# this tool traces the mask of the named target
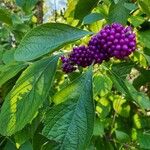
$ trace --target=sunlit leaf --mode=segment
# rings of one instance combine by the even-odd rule
[[[9,136],[13,134],[22,129],[25,125],[31,121],[32,121],[38,110],[46,99],[50,90],[52,82],[54,78],[56,68],[58,57],[59,56],[54,56],[54,57],[43,59],[32,64],[24,71],[16,83],[14,87],[6,97],[6,98],[2,106],[0,114],[0,134]]]
[[[15,59],[19,61],[27,61],[35,59],[48,53],[51,52],[55,51],[55,50],[60,48],[67,44],[68,44],[76,40],[80,39],[86,35],[88,35],[92,33],[90,32],[73,27],[71,27],[71,26],[59,23],[46,23],[48,24],[44,24],[37,27],[32,30],[24,37],[19,46],[16,50],[15,55]]]

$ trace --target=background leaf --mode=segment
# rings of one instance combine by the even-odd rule
[[[130,75],[131,69],[136,65],[132,62],[122,62],[120,63],[114,63],[112,66],[112,71],[117,72],[117,74],[118,74],[120,78],[125,79],[126,78],[129,73]]]
[[[116,87],[118,91],[125,95],[127,99],[133,100],[143,109],[150,109],[150,101],[149,97],[144,94],[145,93],[139,92],[134,88],[132,84],[125,80],[125,81],[118,76],[120,75],[116,72],[113,72],[112,70],[110,78],[112,79],[112,83],[113,82],[115,87]]]
[[[5,24],[12,25],[12,22],[11,15],[7,9],[0,7],[0,22],[7,23]]]
[[[104,16],[102,14],[98,13],[92,13],[90,14],[86,16],[85,16],[83,20],[84,24],[91,24],[97,21],[104,19]]]
[[[116,137],[120,142],[124,142],[124,143],[129,141],[130,138],[129,135],[124,132],[116,130],[115,133],[116,133]]]
[[[141,43],[143,43],[144,46],[148,48],[150,48],[150,39],[149,41],[150,37],[150,30],[145,30],[147,31],[143,31],[139,32],[139,39]]]
[[[79,19],[82,20],[85,16],[89,14],[97,4],[99,1],[100,0],[85,0],[87,1],[83,0],[79,0],[75,8],[75,12],[74,17],[75,19]]]
[[[150,141],[149,143],[150,139],[150,134],[148,133],[143,133],[139,132],[138,135],[138,141],[139,143],[141,148],[146,149],[150,149]]]
[[[99,93],[100,96],[104,96],[104,95],[108,94],[109,91],[111,91],[112,85],[112,83],[109,77],[108,76],[100,75],[96,75],[96,77],[95,75],[93,79],[94,91],[94,97],[98,95]]]
[[[116,22],[124,24],[126,24],[127,20],[127,19],[129,16],[130,11],[124,6],[125,2],[125,0],[118,0],[120,1],[116,4],[112,2],[111,7],[110,5],[108,19],[109,23],[113,23]]]
[[[26,13],[30,13],[32,9],[33,9],[35,5],[38,1],[39,0],[16,0],[16,4],[22,8]]]
[[[138,0],[138,3],[143,12],[147,14],[149,17],[150,15],[150,9],[149,0]]]

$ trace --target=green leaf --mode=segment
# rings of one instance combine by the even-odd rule
[[[131,11],[133,11],[139,7],[137,6],[133,3],[124,3],[124,7]]]
[[[150,75],[150,70],[146,70],[142,68],[139,70],[137,70],[141,72],[140,73],[138,77],[134,79],[133,84],[135,88],[139,90],[142,85],[147,85],[145,84],[150,83],[149,77]]]
[[[150,48],[144,48],[144,54],[148,55],[149,57],[150,55]]]
[[[143,109],[150,109],[150,100],[148,96],[141,92],[139,92],[132,86],[134,85],[132,85],[127,82],[126,83],[126,87],[127,85],[128,89],[130,92],[132,99]]]
[[[96,119],[94,123],[94,128],[93,135],[95,136],[99,136],[103,137],[104,133],[105,135],[104,131],[104,127],[103,122],[100,121],[100,119]]]
[[[86,16],[85,16],[83,20],[84,24],[91,24],[97,21],[104,19],[104,16],[102,14],[98,13],[92,13],[90,14]]]
[[[116,72],[120,75],[118,76],[121,77],[123,79],[125,79],[127,76],[131,71],[131,69],[136,65],[132,62],[122,62],[120,63],[114,63],[112,66],[112,71]]]
[[[27,61],[35,59],[50,52],[52,52],[64,46],[65,45],[70,43],[81,38],[86,35],[91,34],[91,32],[85,31],[68,25],[57,23],[48,23],[37,27],[32,30],[24,37],[19,46],[16,50],[15,55],[15,59],[19,61]]]
[[[148,30],[144,31],[139,32],[138,36],[139,34],[139,39],[141,43],[143,43],[144,46],[148,48],[150,48],[150,39],[149,41],[150,37],[150,30]]]
[[[48,141],[50,142],[46,142],[45,145],[44,143],[41,149],[39,150],[58,150],[59,148],[59,144],[53,141]]]
[[[142,55],[144,56],[146,60],[148,65],[150,65],[150,48],[144,47]],[[138,53],[141,54],[141,53],[142,52]]]
[[[34,134],[34,135],[32,139],[33,150],[42,150],[42,148],[45,144],[46,143],[50,142],[49,141],[46,137],[41,134],[41,130],[43,129],[43,124],[41,123],[38,127],[35,133]]]
[[[0,7],[0,22],[7,23],[5,24],[12,25],[12,22],[11,15],[8,11],[7,9]]]
[[[149,17],[150,15],[150,9],[149,0],[138,0],[138,3],[143,12],[147,14]]]
[[[124,6],[125,2],[124,0],[121,0],[116,4],[112,2],[111,7],[110,5],[108,19],[109,23],[113,23],[116,22],[124,24],[126,24],[127,20],[129,16],[130,11]]]
[[[130,113],[130,105],[126,104],[126,100],[124,99],[120,96],[118,96],[117,98],[116,96],[116,100],[115,98],[113,102],[113,107],[116,113],[123,117],[129,117]]]
[[[96,95],[100,94],[100,96],[104,96],[105,95],[110,91],[111,91],[112,85],[112,83],[109,77],[105,75],[97,75],[93,77],[95,78],[93,80],[94,86],[94,96],[98,96]]]
[[[22,8],[26,13],[30,13],[32,9],[33,9],[35,5],[38,1],[39,0],[16,0],[16,4]]]
[[[11,50],[4,51],[6,52],[3,54],[2,60],[5,64],[9,64],[14,62],[15,60],[14,59],[14,55],[15,49],[11,49]]]
[[[74,18],[77,19],[78,19],[82,20],[86,15],[90,14],[91,10],[92,11],[99,1],[100,0],[85,0],[87,1],[83,0],[79,0],[75,8]]]
[[[17,150],[16,146],[15,145],[15,144],[10,141],[7,141],[7,142],[3,150]]]
[[[150,139],[150,134],[148,133],[140,133],[139,131],[138,135],[138,139],[137,139],[139,143],[140,147],[141,148],[146,149],[150,149],[150,141],[149,143]]]
[[[145,93],[139,92],[134,88],[132,84],[127,82],[128,81],[121,79],[123,78],[120,78],[119,74],[116,72],[111,71],[111,76],[109,77],[113,80],[112,81],[117,89],[118,89],[118,91],[125,95],[127,98],[132,100],[136,102],[142,109],[150,109],[150,101],[149,97],[144,94]]]
[[[110,78],[114,84],[118,91],[125,95],[128,95],[126,96],[131,97],[130,94],[130,93],[127,87],[126,86],[125,82],[124,81],[117,73],[112,70],[110,72]]]
[[[48,139],[53,140],[59,143],[59,149],[72,150],[81,150],[86,149],[90,141],[93,132],[94,122],[94,106],[92,94],[92,72],[91,67],[89,70],[78,79],[78,81],[75,80],[71,85],[71,87],[73,83],[73,86],[75,81],[79,85],[75,86],[75,87],[73,92],[76,93],[71,96],[70,97],[71,92],[67,92],[67,88],[69,91],[70,85],[63,90],[64,95],[62,96],[66,97],[66,101],[56,106],[48,111],[44,122],[45,122],[45,126],[43,130],[43,135],[47,137]],[[56,96],[61,99],[61,96],[62,92],[60,92],[60,96]]]
[[[13,64],[8,64],[1,67],[0,70],[0,87],[10,79],[14,77],[16,75],[22,70],[26,67],[27,67],[27,64],[23,63],[11,63]]]
[[[28,140],[27,142],[26,142],[22,145],[21,146],[19,150],[33,150],[32,145]]]
[[[124,132],[116,130],[116,132],[115,130],[117,140],[119,140],[119,141],[124,143],[129,141],[130,139],[129,135]]]
[[[132,16],[128,19],[131,24],[135,26],[133,27],[138,27],[144,22],[144,18],[140,16]]]
[[[35,131],[36,131],[38,126],[40,122],[40,118],[39,115],[32,121],[31,125],[26,125],[21,131],[17,132],[14,136],[15,141],[17,145],[17,147],[19,147],[26,142],[31,138],[32,138],[35,133]]]
[[[120,0],[113,0],[116,5],[119,1]]]
[[[28,123],[33,120],[33,119],[37,113],[38,109],[40,108],[47,96],[51,87],[52,82],[55,74],[58,58],[58,56],[54,56],[50,58],[43,59],[32,64],[24,71],[16,83],[14,87],[6,97],[6,98],[2,106],[0,116],[0,134],[5,135],[9,136],[19,131]]]
[[[110,102],[107,98],[103,97],[99,99],[97,104],[96,107],[96,111],[100,119],[106,119],[106,118],[109,114],[111,110],[111,106]]]

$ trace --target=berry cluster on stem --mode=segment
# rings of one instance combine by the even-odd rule
[[[96,64],[101,64],[104,60],[107,61],[112,57],[114,57],[118,59],[123,59],[127,57],[133,52],[135,51],[136,47],[136,39],[135,34],[130,26],[126,27],[118,23],[114,23],[110,25],[106,25],[102,30],[92,37],[91,38],[87,46],[84,46],[74,47],[67,57],[63,56],[61,57],[62,63],[62,68],[65,73],[70,73],[74,71],[75,71],[78,66],[85,67],[90,66],[93,62]]]

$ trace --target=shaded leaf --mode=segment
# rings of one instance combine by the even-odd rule
[[[145,30],[147,31],[143,31],[139,32],[139,39],[141,43],[143,43],[144,46],[148,48],[150,48],[150,39],[149,41],[150,37],[150,30]]]
[[[7,23],[5,24],[12,25],[12,22],[11,15],[7,9],[0,7],[0,22]]]
[[[39,0],[16,0],[16,4],[22,8],[26,13],[30,13],[32,9],[33,9],[35,5],[38,1]]]
[[[112,65],[112,69],[113,71],[118,73],[119,75],[119,77],[122,77],[120,78],[125,79],[127,76],[131,71],[131,69],[136,65],[132,62],[123,62],[119,63],[115,63]]]
[[[144,133],[138,132],[138,139],[137,139],[139,143],[140,147],[140,148],[149,149],[150,149],[150,141],[149,143],[150,139],[150,134],[148,133]]]
[[[108,21],[111,23],[117,22],[119,23],[126,24],[127,20],[127,19],[129,16],[130,11],[124,6],[125,2],[125,0],[121,0],[116,4],[112,2],[112,3],[109,9]]]
[[[150,75],[150,70],[140,69],[140,71],[139,69],[140,73],[138,77],[134,79],[133,84],[136,89],[141,89],[139,88],[143,85],[147,85],[146,84],[150,83],[149,77]]]
[[[48,141],[50,142],[47,142],[42,146],[41,150],[58,150],[59,148],[59,144],[53,141]]]
[[[16,146],[15,145],[15,144],[10,141],[7,141],[7,142],[3,150],[17,150]]]
[[[33,150],[32,145],[28,140],[27,142],[26,142],[22,145],[21,146],[19,149],[20,150]]]
[[[99,1],[100,0],[85,0],[87,1],[83,0],[79,0],[75,8],[74,18],[77,19],[78,19],[82,20],[86,15],[90,14],[90,13],[97,4]]]
[[[59,143],[59,149],[71,150],[84,149],[86,148],[90,141],[93,132],[94,120],[94,107],[92,95],[92,74],[91,67],[89,70],[78,79],[78,84],[79,85],[74,88],[75,95],[70,96],[70,92],[69,94],[66,89],[69,89],[70,85],[63,90],[61,91],[64,91],[64,96],[66,93],[66,101],[56,106],[48,111],[44,123],[45,121],[45,126],[43,130],[43,135],[44,135],[51,140],[53,140]],[[61,98],[61,95],[58,97]]]
[[[116,130],[115,133],[116,133],[116,137],[119,141],[124,143],[129,141],[130,139],[129,135],[124,132]]]
[[[3,66],[3,67],[0,68],[0,86],[1,86],[5,83],[10,79],[14,77],[16,75],[23,69],[28,66],[26,65],[28,64],[22,63],[11,63],[13,64],[8,64]]]
[[[150,109],[150,100],[148,96],[141,92],[139,92],[132,86],[134,85],[132,85],[127,82],[126,81],[126,86],[127,86],[130,92],[132,99],[143,109]]]
[[[117,89],[117,90],[123,94],[129,99],[133,100],[134,101],[143,109],[150,109],[150,101],[149,97],[144,94],[145,93],[139,92],[135,89],[131,83],[128,83],[125,79],[125,81],[121,78],[120,78],[118,73],[116,72],[111,71],[111,76],[109,77],[113,80],[112,81]]]

